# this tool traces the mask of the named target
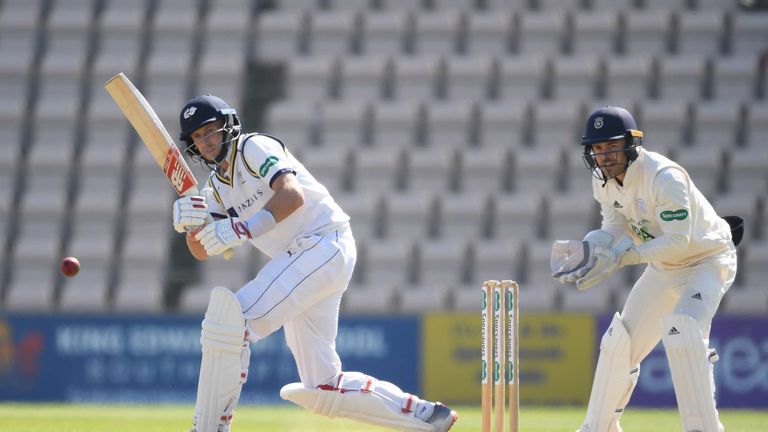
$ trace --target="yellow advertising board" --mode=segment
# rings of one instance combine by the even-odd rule
[[[591,387],[596,351],[596,321],[591,315],[573,314],[529,314],[521,313],[519,335],[520,339],[519,356],[520,404],[545,404],[586,405]],[[481,319],[478,307],[478,314],[431,314],[424,316],[422,323],[422,387],[425,399],[456,403],[478,404],[480,400],[481,342]]]

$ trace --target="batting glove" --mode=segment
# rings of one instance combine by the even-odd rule
[[[185,196],[178,199],[174,202],[173,209],[173,225],[175,230],[180,233],[192,232],[201,228],[206,222],[208,214],[206,201],[204,197],[195,195],[196,196]]]
[[[198,232],[195,237],[204,247],[208,255],[212,256],[220,254],[226,250],[238,246],[252,238],[252,236],[246,224],[236,217],[223,219],[210,224]]]

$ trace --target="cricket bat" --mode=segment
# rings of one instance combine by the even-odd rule
[[[154,110],[141,93],[123,73],[119,73],[105,83],[104,87],[121,110],[141,139],[179,196],[195,195],[199,194],[198,183],[182,155]],[[230,259],[234,254],[231,248],[223,253],[224,259]],[[209,214],[207,222],[212,223],[212,219]]]

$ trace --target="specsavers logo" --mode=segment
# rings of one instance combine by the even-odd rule
[[[680,221],[685,220],[688,216],[688,212],[685,208],[672,211],[668,210],[660,213],[660,218],[665,221],[680,220]]]
[[[261,177],[266,177],[267,174],[272,166],[276,165],[279,160],[276,156],[270,156],[266,158],[265,162],[261,165],[259,169],[259,173]]]

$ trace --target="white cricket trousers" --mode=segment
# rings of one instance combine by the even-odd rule
[[[309,387],[315,387],[327,382],[341,372],[341,362],[335,348],[341,298],[349,283],[356,260],[356,247],[352,233],[348,226],[316,235],[298,238],[288,246],[284,252],[273,257],[259,272],[256,277],[240,289],[236,294],[246,319],[250,342],[258,342],[283,326],[287,344],[294,357],[302,383]]]
[[[630,336],[630,364],[635,365],[640,363],[661,340],[661,318],[674,313],[690,316],[696,321],[706,342],[709,338],[711,322],[723,296],[733,283],[736,274],[737,262],[735,247],[731,246],[727,250],[691,267],[675,270],[661,270],[649,264],[630,292],[620,316]]]

